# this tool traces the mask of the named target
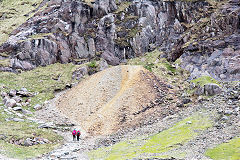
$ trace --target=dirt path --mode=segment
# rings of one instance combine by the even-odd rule
[[[88,156],[85,154],[83,152],[94,147],[94,138],[87,138],[88,136],[86,132],[75,122],[74,121],[70,121],[66,116],[57,109],[55,104],[59,99],[66,91],[62,91],[62,92],[56,94],[54,99],[50,100],[44,107],[43,109],[36,112],[35,114],[35,118],[43,123],[47,123],[52,122],[55,124],[60,125],[70,126],[74,124],[74,126],[70,127],[70,131],[65,131],[65,132],[57,130],[56,131],[57,134],[61,135],[64,139],[63,144],[58,148],[38,158],[33,158],[36,159],[46,160],[53,159],[79,159],[83,160],[88,159]],[[75,141],[73,141],[72,137],[71,132],[74,128],[79,129],[81,130],[81,137],[79,142]]]

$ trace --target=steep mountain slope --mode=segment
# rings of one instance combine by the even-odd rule
[[[6,60],[2,62],[1,70],[16,71],[16,69],[28,70],[36,67],[40,65],[43,66],[58,62],[65,63],[71,62],[78,63],[94,58],[97,60],[101,57],[105,59],[110,65],[117,65],[127,59],[142,55],[147,52],[158,48],[166,53],[165,57],[170,61],[174,61],[180,57],[185,62],[182,66],[192,73],[191,77],[195,78],[202,74],[208,74],[218,79],[225,80],[236,80],[240,79],[240,71],[238,66],[239,60],[239,19],[240,5],[238,0],[218,1],[213,0],[201,1],[176,1],[166,0],[162,1],[148,0],[144,1],[134,0],[136,1],[114,0],[107,1],[101,0],[90,1],[66,0],[53,0],[41,2],[46,7],[39,11],[30,19],[12,32],[10,38],[0,47],[1,59]]]
[[[240,82],[240,0],[234,0],[85,0],[0,0],[0,154],[0,158],[7,159],[6,156],[21,159],[31,158],[38,159],[151,159],[157,158],[174,159],[240,159]],[[83,130],[82,142],[73,144],[71,140],[71,130],[76,127]],[[66,89],[66,93],[53,100],[53,94]]]

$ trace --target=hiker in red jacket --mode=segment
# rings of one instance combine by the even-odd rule
[[[76,137],[76,129],[74,129],[72,133],[73,137],[73,141],[75,141]]]
[[[79,141],[79,138],[81,134],[81,133],[78,129],[77,134],[77,141]]]

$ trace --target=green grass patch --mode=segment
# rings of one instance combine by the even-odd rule
[[[206,129],[212,126],[212,122],[206,112],[200,112],[202,113],[197,113],[177,123],[172,127],[157,134],[150,136],[145,136],[130,140],[120,142],[112,146],[102,148],[89,152],[89,157],[92,159],[123,159],[144,158],[168,158],[173,155],[162,155],[166,152],[179,147],[179,145],[183,144],[197,136],[201,131]],[[179,155],[182,157],[184,154]],[[178,158],[180,157],[175,157]]]
[[[177,72],[176,71],[176,68],[172,66],[169,62],[165,62],[164,64],[167,69],[173,73]]]
[[[45,129],[38,129],[36,124],[35,123],[25,122],[4,122],[2,118],[1,117],[0,129],[0,133],[2,133],[7,137],[4,141],[2,140],[1,139],[0,144],[3,150],[5,151],[0,154],[4,154],[9,157],[14,158],[22,159],[31,158],[35,157],[48,152],[52,150],[53,148],[58,146],[62,140],[63,140],[61,136],[58,135],[51,130]],[[14,144],[9,143],[10,139],[16,139],[14,140],[24,139],[32,137],[34,133],[37,137],[45,138],[52,142],[51,144],[40,144],[32,146],[27,147],[27,146],[14,145]]]
[[[74,72],[78,66],[71,64],[61,64],[57,63],[57,64],[50,65],[45,67],[39,67],[33,70],[17,74],[6,72],[1,72],[0,75],[0,85],[5,86],[3,90],[4,91],[8,91],[11,89],[20,89],[23,87],[27,88],[30,92],[37,93],[37,95],[31,98],[32,100],[31,104],[33,107],[36,103],[40,104],[54,97],[54,91],[57,90],[61,90],[65,88],[66,84],[71,83],[73,82],[72,77],[73,70]]]
[[[227,143],[223,143],[214,148],[210,149],[207,150],[205,154],[212,159],[217,160],[239,160],[240,158],[240,138],[236,138],[231,140]]]
[[[219,85],[220,85],[218,81],[209,76],[204,76],[200,77],[191,81],[192,82],[201,86],[202,87],[206,84],[213,83]]]
[[[8,39],[10,33],[15,29],[25,22],[28,18],[34,14],[27,16],[23,16],[27,14],[38,7],[38,5],[43,1],[41,0],[2,0],[2,2],[0,2],[0,44],[1,44]]]
[[[96,68],[97,66],[97,64],[95,60],[91,61],[89,64],[88,62],[88,67],[92,68]]]

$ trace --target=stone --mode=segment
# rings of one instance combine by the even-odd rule
[[[30,138],[27,138],[24,142],[24,146],[32,146],[33,144],[33,143]]]
[[[16,96],[17,91],[15,90],[10,90],[9,95],[13,97]]]
[[[21,88],[20,91],[27,92],[29,91],[25,88]]]
[[[38,128],[54,128],[52,129],[56,128],[54,124],[51,122],[47,123],[45,123],[38,126]]]
[[[2,134],[0,134],[0,140],[4,140],[8,137],[6,135]]]
[[[240,107],[236,107],[235,109],[234,107],[234,112],[239,112],[239,109]]]
[[[22,108],[20,107],[14,107],[13,110],[16,111],[22,111]]]
[[[24,122],[24,119],[17,118],[13,118],[12,121],[19,122]]]
[[[1,92],[1,97],[3,98],[8,96],[9,95],[5,92]]]
[[[226,115],[230,115],[234,113],[230,110],[225,110],[224,114]]]
[[[120,64],[120,61],[118,57],[114,56],[114,54],[108,51],[106,51],[102,54],[102,58],[106,60],[108,63],[108,64],[112,65],[116,65]]]
[[[35,110],[39,110],[43,108],[42,107],[40,104],[36,104],[34,107]]]
[[[99,71],[103,71],[104,69],[108,68],[108,64],[106,60],[102,59],[101,60],[99,63]]]
[[[7,95],[5,98],[4,96],[3,103],[3,104],[7,104],[5,103],[10,99]]]
[[[22,101],[22,98],[19,96],[15,96],[11,98],[13,99],[18,103]]]
[[[204,88],[199,86],[198,87],[194,93],[195,95],[199,96],[204,94]]]
[[[8,99],[5,104],[7,108],[8,107],[11,108],[15,106],[16,106],[16,101],[13,99]]]
[[[24,116],[24,115],[19,113],[15,113],[16,115],[17,116],[21,118],[25,117]]]
[[[221,119],[221,120],[226,121],[229,119],[227,115],[226,117],[225,114]]]
[[[220,93],[221,91],[221,87],[220,89],[219,85],[212,83],[208,83],[210,84],[205,84],[204,87],[204,91],[205,95],[210,96],[212,96]]]
[[[186,124],[192,124],[192,122],[191,121],[187,121]]]
[[[184,107],[184,104],[182,103],[177,103],[177,105],[176,106],[180,108]]]
[[[182,101],[183,104],[187,104],[191,102],[191,99],[187,98],[184,98]]]

